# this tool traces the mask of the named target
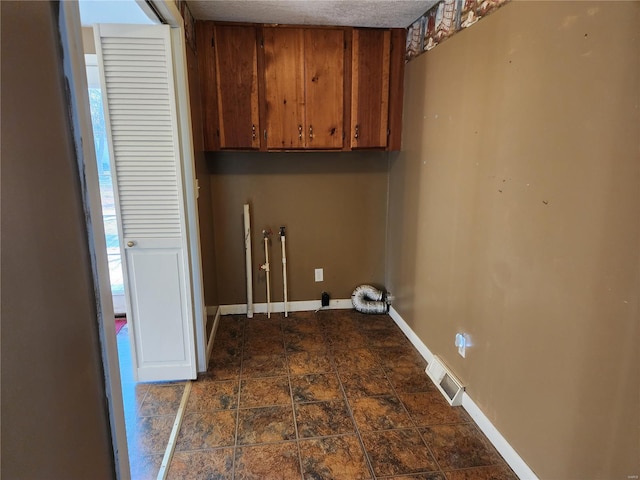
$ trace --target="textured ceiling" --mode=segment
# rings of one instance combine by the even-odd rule
[[[272,24],[305,24],[351,26],[392,28],[399,27],[407,27],[436,2],[436,0],[232,0],[186,0],[195,19]]]

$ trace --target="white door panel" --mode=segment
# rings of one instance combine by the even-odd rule
[[[105,118],[111,151],[115,201],[123,251],[123,262],[134,368],[138,381],[174,380],[196,378],[194,325],[186,224],[186,218],[172,61],[170,28],[166,26],[116,25],[99,25],[95,27],[96,45],[101,73]]]
[[[135,340],[137,345],[138,363],[143,364],[174,362],[184,363],[189,361],[185,344],[184,319],[185,315],[181,292],[185,289],[180,283],[182,258],[180,249],[155,251],[130,249],[127,253],[127,262],[129,269],[129,276],[132,280],[131,285],[134,315],[137,320]],[[170,292],[171,296],[158,297],[157,292]]]

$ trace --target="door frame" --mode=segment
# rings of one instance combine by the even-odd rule
[[[63,66],[69,90],[70,118],[79,170],[85,215],[87,222],[87,238],[91,259],[95,293],[97,318],[102,354],[102,360],[117,479],[130,480],[130,471],[119,365],[106,245],[102,220],[102,212],[87,85],[79,7],[77,2],[60,2],[58,26],[63,56]],[[147,0],[153,4],[162,21],[171,26],[171,39],[174,52],[174,80],[176,87],[179,138],[182,157],[183,186],[187,219],[188,260],[191,268],[191,276],[186,280],[191,281],[196,338],[197,371],[206,370],[206,311],[204,301],[197,207],[197,191],[192,136],[184,35],[184,22],[175,4],[167,0]]]

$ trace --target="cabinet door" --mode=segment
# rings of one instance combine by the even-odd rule
[[[304,120],[304,30],[299,28],[263,28],[264,41],[264,48],[265,88],[267,149],[299,149],[305,146],[306,134],[306,126]]]
[[[402,121],[403,99],[406,35],[407,33],[405,29],[391,29],[391,53],[390,64],[389,87],[390,94],[389,99],[389,118],[388,123],[389,133],[387,150],[401,150]]]
[[[220,149],[218,132],[219,132],[218,122],[217,91],[217,85],[215,67],[215,54],[213,46],[214,32],[213,22],[203,21],[196,21],[196,33],[198,64],[200,83],[201,106],[203,139],[205,151],[216,151]]]
[[[307,127],[306,135],[307,141],[306,147],[314,149],[339,149],[343,148],[344,70],[345,43],[344,30],[334,29],[306,29],[304,38],[305,44],[305,115]]]
[[[370,29],[354,29],[352,47],[352,93],[351,116],[351,148],[370,148],[387,146],[387,139],[389,104],[390,34],[390,30]]]
[[[215,25],[214,30],[214,40],[216,67],[217,101],[219,125],[220,149],[258,149],[260,145],[260,133],[258,101],[256,28],[252,26],[225,26]]]

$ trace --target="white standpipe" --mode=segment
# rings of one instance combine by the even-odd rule
[[[283,282],[284,298],[284,316],[288,317],[287,279],[286,260],[286,240],[285,227],[281,225],[280,229],[280,233],[282,253]]]
[[[246,287],[247,291],[247,318],[253,318],[253,302],[252,279],[251,245],[251,238],[250,219],[249,204],[244,204],[244,240],[245,246],[246,268],[246,276],[247,283]]]
[[[266,272],[266,282],[267,304],[267,315],[270,319],[271,308],[270,301],[270,273],[269,256],[268,249],[269,235],[272,233],[268,230],[263,230],[264,241],[265,257],[265,263],[260,267]]]

